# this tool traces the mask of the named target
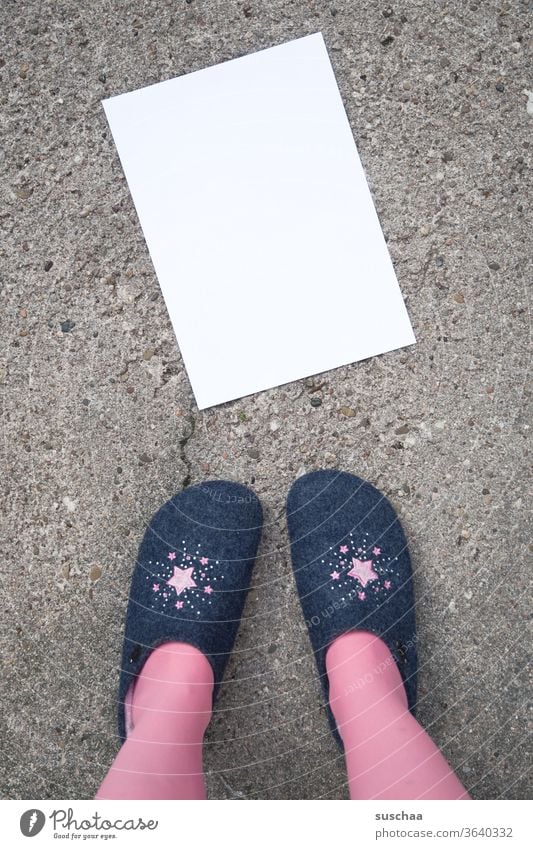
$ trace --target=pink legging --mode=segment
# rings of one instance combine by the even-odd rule
[[[408,710],[403,682],[389,650],[379,638],[365,632],[352,632],[337,638],[328,649],[326,663],[330,689],[330,704],[344,744],[350,794],[351,799],[469,799],[468,794],[450,768],[440,751]],[[206,799],[202,761],[203,737],[211,716],[213,681],[212,666],[201,652],[189,645],[168,642],[154,651],[148,659],[130,694],[127,717],[130,728],[127,738],[98,791],[96,799]]]

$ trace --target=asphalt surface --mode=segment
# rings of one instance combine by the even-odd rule
[[[187,483],[220,476],[251,484],[265,505],[266,524],[253,590],[207,741],[205,761],[211,798],[346,798],[344,764],[329,733],[290,570],[283,506],[286,491],[296,476],[315,468],[336,467],[357,473],[382,489],[397,507],[409,538],[417,580],[420,663],[420,718],[475,798],[525,798],[529,792],[526,711],[529,524],[527,450],[531,406],[527,382],[531,234],[526,217],[533,110],[530,19],[524,2],[292,2],[48,2],[4,0],[0,25],[1,169],[0,246],[2,313],[0,376],[3,400],[1,699],[4,722],[0,756],[0,791],[5,798],[92,798],[116,752],[115,699],[123,620],[132,565],[146,522],[161,503]],[[316,31],[323,32],[417,338],[417,345],[198,413],[101,104],[102,99]]]

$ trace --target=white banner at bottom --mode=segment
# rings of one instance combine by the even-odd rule
[[[527,825],[527,802],[513,801],[408,802],[384,801],[217,801],[201,802],[179,801],[1,801],[2,845],[6,847],[30,846],[35,848],[66,845],[129,847],[176,847],[236,849],[275,845],[306,847],[327,846],[337,849],[376,847],[460,847],[504,847],[516,849],[532,845]]]

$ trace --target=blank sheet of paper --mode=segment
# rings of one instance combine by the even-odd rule
[[[201,409],[414,343],[414,337],[321,33],[317,33],[285,44],[102,101],[197,402]]]

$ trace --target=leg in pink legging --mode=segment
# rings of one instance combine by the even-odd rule
[[[196,648],[182,643],[166,643],[158,648],[149,656],[129,695],[129,730],[127,738],[97,793],[96,799],[205,799],[206,794],[202,760],[202,749],[204,733],[211,717],[213,686],[213,670],[207,658]]]
[[[327,650],[326,665],[330,688],[330,705],[344,744],[351,799],[469,799],[469,795],[452,771],[440,751],[409,711],[401,675],[385,643],[375,636],[366,632],[358,631],[345,634],[335,640]]]

